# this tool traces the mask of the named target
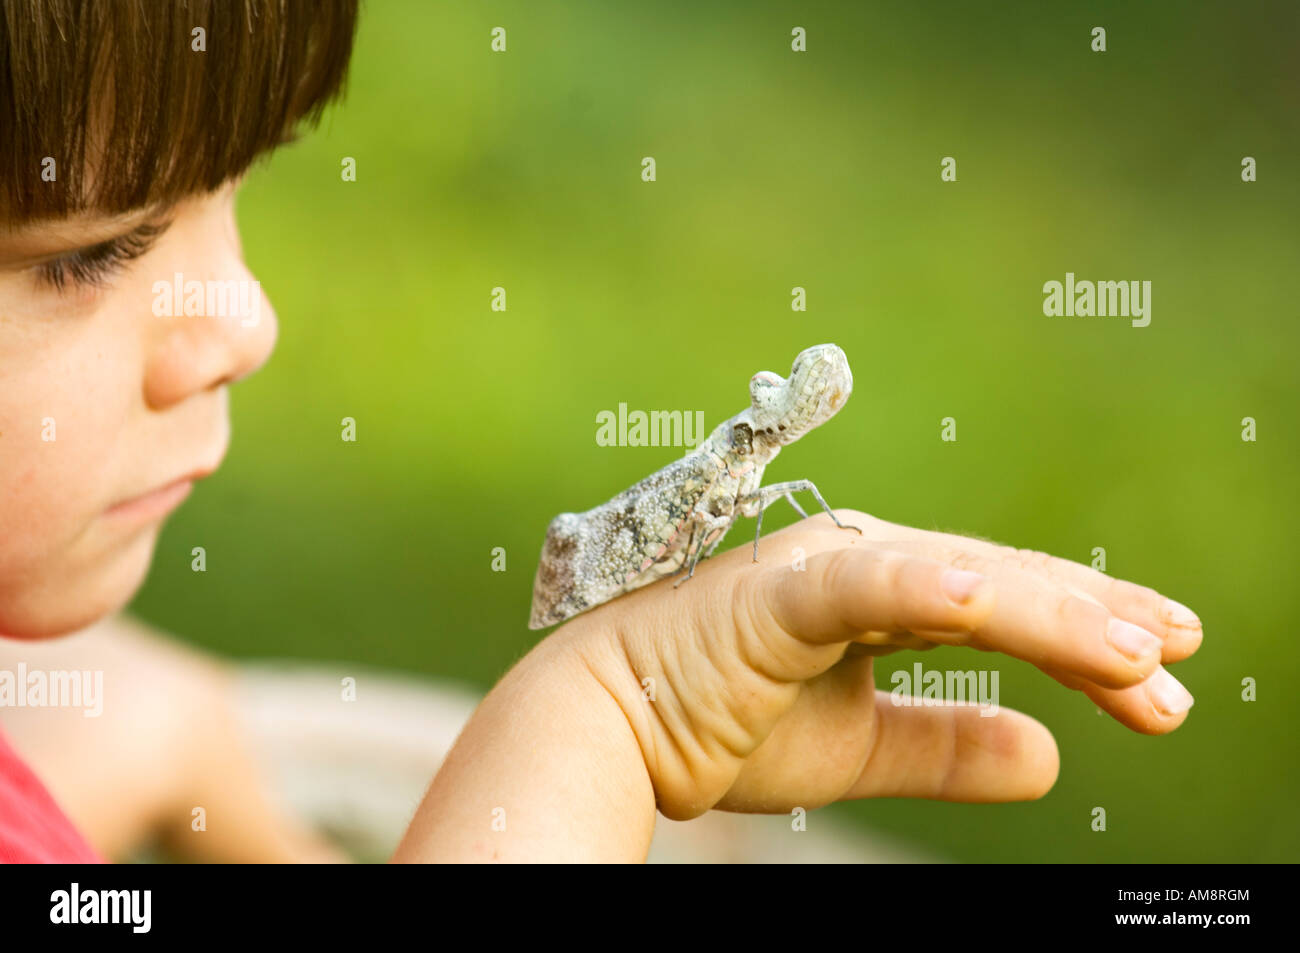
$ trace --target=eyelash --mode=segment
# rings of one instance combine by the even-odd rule
[[[144,225],[126,234],[45,262],[36,267],[37,284],[62,292],[70,286],[81,288],[102,287],[129,262],[144,255],[154,244],[158,237],[167,227],[166,223]]]

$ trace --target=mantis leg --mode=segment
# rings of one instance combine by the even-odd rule
[[[686,552],[688,558],[694,545],[695,535],[698,529],[697,524],[693,524],[691,530],[691,534],[687,541]],[[687,561],[685,558],[681,565],[669,575],[674,576],[679,575],[687,566]],[[674,588],[678,585],[685,580],[680,580],[674,584]]]
[[[729,527],[732,520],[723,517],[716,520],[703,523],[697,522],[692,528],[692,533],[687,546],[686,557],[684,565],[687,570],[687,575],[673,584],[675,588],[692,578],[697,564],[701,558],[705,558],[712,553]],[[714,530],[721,528],[722,532],[709,548],[707,554],[704,550],[707,539]]]
[[[711,557],[713,553],[726,535],[727,531],[730,527],[729,523],[709,546],[703,558],[707,558]]]
[[[779,499],[786,498],[796,510],[806,517],[801,508],[796,504],[791,495],[795,492],[807,491],[811,493],[823,509],[839,528],[856,530],[861,536],[862,530],[857,527],[844,524],[837,518],[812,481],[806,480],[797,480],[761,487],[742,502],[746,509],[753,511],[756,507],[756,531],[753,552],[753,562],[758,562],[758,546],[763,514],[766,508]]]

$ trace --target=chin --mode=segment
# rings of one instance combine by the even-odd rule
[[[155,528],[141,534],[110,557],[92,566],[62,567],[24,578],[13,588],[0,585],[0,638],[27,640],[49,639],[76,633],[121,610],[133,597],[145,580],[153,555],[159,529]]]

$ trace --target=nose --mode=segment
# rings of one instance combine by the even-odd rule
[[[149,408],[160,411],[198,394],[253,374],[269,357],[277,337],[277,320],[268,298],[241,259],[233,255],[226,262],[201,274],[180,273],[182,288],[176,289],[177,276],[155,284],[152,321],[156,323],[145,370],[144,395]]]

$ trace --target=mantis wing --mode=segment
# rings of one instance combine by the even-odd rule
[[[549,525],[535,581],[529,628],[538,629],[553,625],[676,571],[684,562],[698,506],[726,471],[711,452],[695,452],[668,465],[602,505],[580,514],[562,513]]]

